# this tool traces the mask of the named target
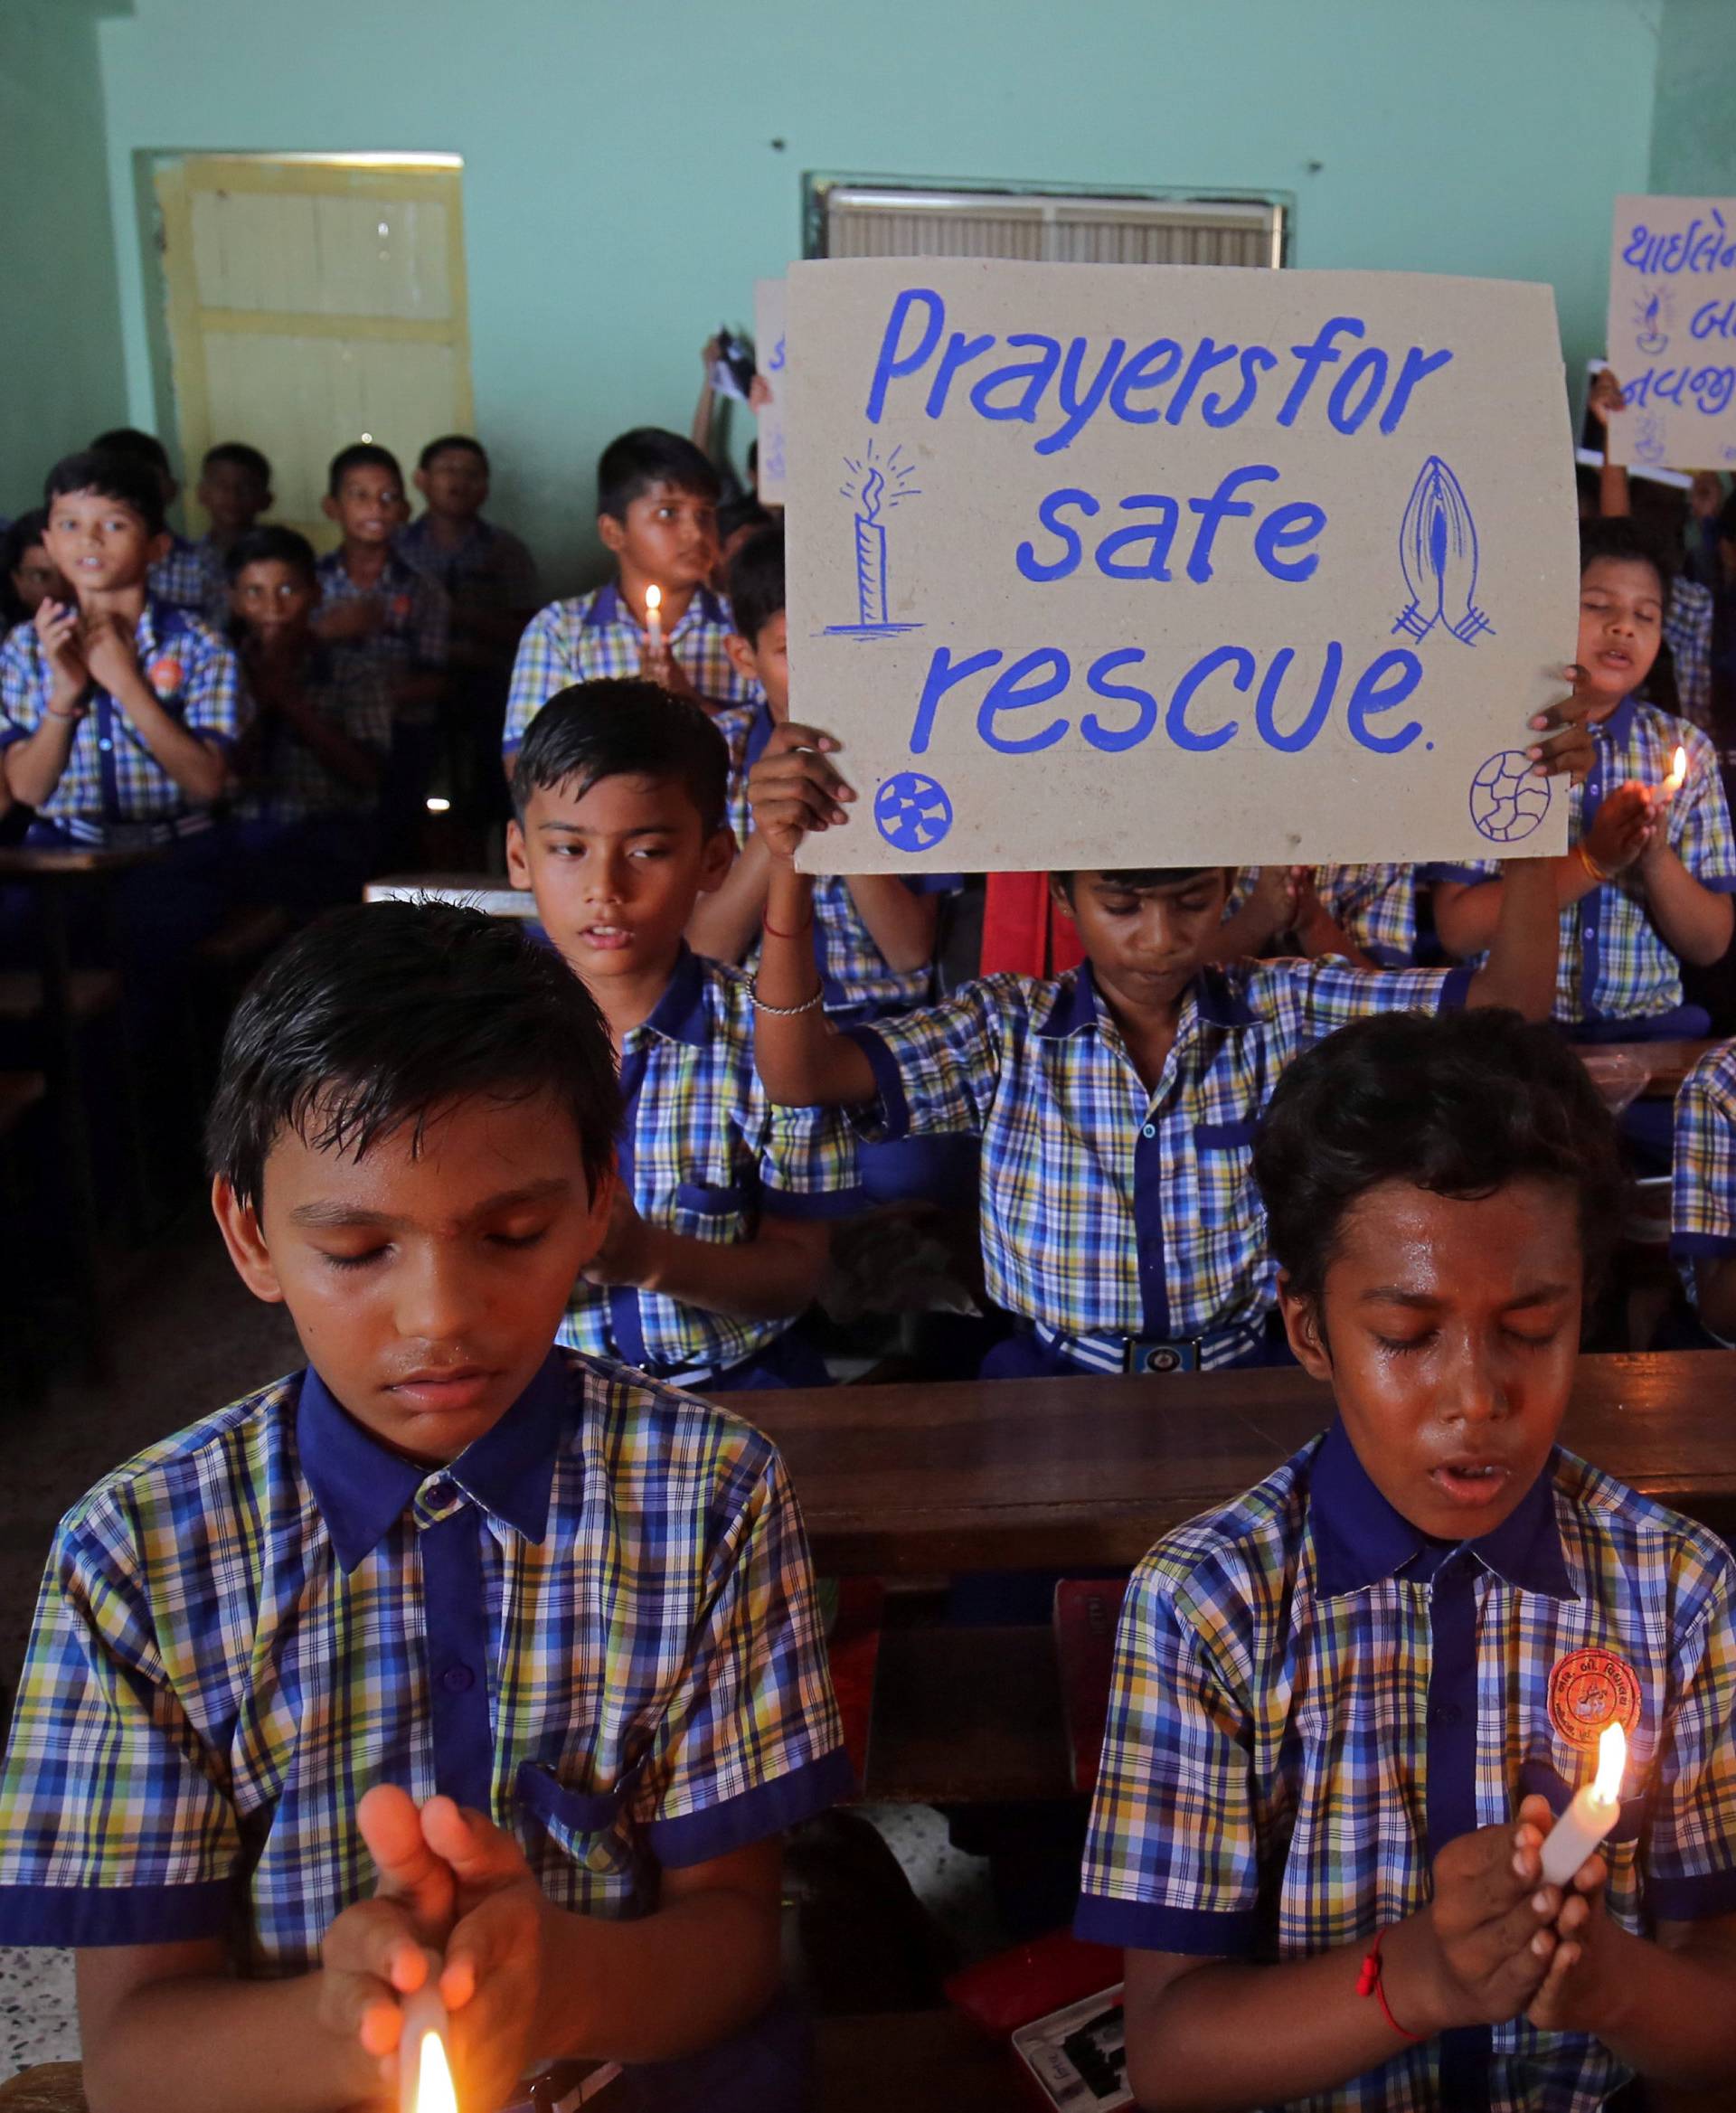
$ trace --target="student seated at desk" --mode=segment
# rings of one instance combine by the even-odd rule
[[[89,453],[63,458],[47,477],[44,547],[77,601],[44,598],[30,624],[11,632],[0,652],[0,761],[12,797],[36,811],[25,842],[47,845],[155,848],[161,857],[129,876],[114,901],[117,942],[135,1022],[147,1032],[161,1024],[193,947],[222,918],[226,894],[226,833],[214,825],[213,806],[226,791],[241,717],[236,656],[193,611],[160,601],[147,585],[152,565],[165,539],[160,484],[151,468],[126,456]]]
[[[757,702],[758,689],[734,666],[728,646],[731,625],[727,605],[708,585],[717,560],[718,476],[693,442],[658,429],[642,428],[619,436],[605,448],[598,465],[598,534],[618,565],[617,577],[592,592],[552,603],[533,618],[518,646],[508,698],[504,748],[507,769],[533,718],[551,696],[574,684],[602,677],[645,676],[712,710]],[[660,589],[661,646],[653,648],[646,619],[646,589]]]
[[[851,1133],[836,1114],[772,1108],[753,1071],[750,982],[741,971],[697,957],[682,938],[698,898],[725,880],[735,850],[724,813],[729,756],[722,732],[698,706],[640,678],[579,684],[552,699],[532,722],[516,759],[507,862],[515,884],[533,889],[542,927],[600,1008],[619,1061],[624,1112],[618,1148],[619,1176],[608,1235],[576,1283],[560,1341],[703,1391],[828,1383],[826,1365],[796,1325],[819,1291],[829,1250],[828,1222],[861,1209]]]
[[[1610,1258],[1624,1187],[1613,1125],[1581,1066],[1550,1032],[1487,1014],[1364,1021],[1309,1052],[1279,1082],[1256,1147],[1288,1339],[1305,1369],[1334,1388],[1336,1420],[1247,1495],[1163,1537],[1135,1572],[1125,1601],[1076,1929],[1125,1949],[1128,2080],[1146,2108],[1594,2108],[1636,2072],[1665,2086],[1712,2086],[1736,2071],[1735,1561],[1716,1537],[1555,1447],[1572,1387],[1585,1295]],[[1543,1882],[1539,1850],[1554,1817],[1594,1773],[1599,1733],[1615,1721],[1628,1740],[1618,1811],[1608,1840],[1562,1884]]]
[[[1668,568],[1656,545],[1632,521],[1618,518],[1582,524],[1578,701],[1593,732],[1595,757],[1584,783],[1570,793],[1571,850],[1551,863],[1559,910],[1561,958],[1552,1014],[1576,1042],[1591,1042],[1703,1036],[1710,1031],[1706,1012],[1684,1001],[1682,962],[1708,966],[1722,958],[1731,939],[1736,847],[1716,749],[1700,730],[1646,699],[1646,686],[1657,656],[1669,582]],[[1441,943],[1458,959],[1477,958],[1494,928],[1505,885],[1492,864],[1433,868],[1435,922]],[[1637,1102],[1622,1126],[1646,1172],[1667,1169],[1670,1135],[1666,1104]],[[1686,778],[1673,794],[1665,788],[1677,747],[1685,750]]]
[[[1723,1346],[1736,1345],[1736,1042],[1725,1042],[1706,1052],[1691,1070],[1675,1094],[1674,1112],[1671,1254],[1680,1269],[1691,1308],[1704,1335],[1685,1343],[1673,1339],[1665,1347],[1705,1346],[1706,1337]]]
[[[460,2106],[481,2112],[525,2100],[519,2080],[533,2064],[599,2057],[636,2065],[633,2106],[795,2110],[804,2101],[797,2023],[778,2003],[781,1832],[850,1787],[800,1521],[776,1448],[751,1427],[691,1396],[551,1346],[571,1286],[609,1234],[618,1101],[607,1031],[584,986],[514,923],[445,905],[388,904],[337,910],[292,940],[259,977],[231,1023],[208,1137],[215,1211],[233,1262],[254,1295],[290,1310],[310,1364],[157,1443],[98,1483],[56,1533],[0,1777],[0,1942],[73,1946],[91,2113],[335,2113],[390,2100],[402,2010],[437,1951]]]
[[[235,760],[245,790],[238,805],[238,838],[247,863],[247,892],[259,900],[307,911],[357,899],[374,865],[379,788],[392,743],[392,696],[378,663],[326,644],[311,628],[321,593],[313,548],[296,531],[272,525],[243,535],[228,552],[233,628],[252,712]]]
[[[791,863],[804,833],[844,823],[848,789],[821,751],[838,746],[828,735],[788,722],[773,732],[750,779],[754,822],[771,864],[757,994],[756,1060],[771,1098],[786,1104],[856,1107],[869,1138],[962,1134],[981,1137],[980,1218],[987,1291],[1021,1325],[984,1361],[985,1377],[1090,1371],[1168,1371],[1262,1363],[1281,1353],[1269,1325],[1276,1305],[1262,1213],[1250,1174],[1253,1127],[1284,1065],[1327,1032],[1368,1012],[1503,1004],[1543,1017],[1553,982],[1555,943],[1552,875],[1536,863],[1509,866],[1502,929],[1479,972],[1361,971],[1335,961],[1211,962],[1231,874],[1226,868],[1082,871],[1052,875],[1054,898],[1076,924],[1087,959],[1081,968],[1052,981],[999,974],[966,986],[943,1003],[896,1019],[832,1032],[816,980],[812,882]],[[1550,767],[1582,763],[1585,738],[1572,730],[1552,739]]]

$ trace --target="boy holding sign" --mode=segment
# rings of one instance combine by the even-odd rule
[[[770,863],[757,995],[756,1062],[771,1099],[792,1105],[852,1105],[871,1138],[965,1134],[982,1139],[980,1199],[986,1289],[1020,1325],[985,1362],[985,1377],[1090,1371],[1153,1373],[1260,1363],[1274,1354],[1276,1295],[1250,1162],[1254,1126],[1282,1068],[1326,1033],[1368,1013],[1499,1005],[1545,1018],[1555,974],[1554,888],[1547,861],[1512,863],[1493,947],[1477,971],[1360,971],[1335,961],[1212,962],[1232,873],[1222,866],[1053,873],[1053,898],[1078,928],[1086,963],[1056,981],[992,976],[902,1019],[832,1032],[816,966],[813,880],[793,864],[804,835],[844,825],[854,795],[825,755],[840,745],[829,735],[788,722],[774,731],[749,780],[754,821]],[[1535,723],[1549,737],[1530,753],[1553,774],[1583,768],[1590,743],[1556,708]]]
[[[1255,1147],[1289,1341],[1306,1370],[1335,1389],[1335,1422],[1251,1492],[1163,1537],[1134,1574],[1125,1605],[1076,1928],[1085,1938],[1125,1947],[1127,2077],[1142,2108],[1589,2108],[1606,2103],[1630,2073],[1684,2088],[1724,2081],[1736,2060],[1736,1754],[1727,1733],[1736,1687],[1731,1555],[1715,1537],[1556,1448],[1573,1380],[1583,1299],[1614,1243],[1624,1184],[1611,1122],[1581,1067],[1551,1033],[1492,1014],[1364,1021],[1300,1061],[1280,1083]],[[1590,1833],[1543,1844],[1592,1774],[1605,1737],[1619,1747],[1617,1793]]]

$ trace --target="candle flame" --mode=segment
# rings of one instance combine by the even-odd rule
[[[1601,1804],[1613,1805],[1618,1802],[1626,1762],[1626,1738],[1619,1722],[1607,1725],[1599,1736],[1599,1762],[1593,1787],[1593,1795]]]
[[[416,2113],[458,2113],[457,2099],[443,2039],[438,2031],[429,2030],[420,2040],[417,2095],[415,2102]]]
[[[1684,781],[1687,771],[1687,754],[1684,747],[1679,744],[1675,750],[1670,780],[1678,787]]]
[[[660,586],[654,583],[646,586],[645,598],[647,613],[655,613],[660,608],[662,598]]]

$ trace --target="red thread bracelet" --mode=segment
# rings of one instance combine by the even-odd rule
[[[764,912],[761,919],[762,929],[767,934],[782,939],[797,939],[812,928],[814,920],[811,909],[803,922],[792,931],[785,931],[771,926]]]
[[[1390,2006],[1383,1986],[1383,1967],[1380,1950],[1387,1929],[1384,1926],[1376,1933],[1371,1948],[1363,1959],[1357,1983],[1357,1993],[1360,1997],[1375,1996],[1387,2024],[1403,2039],[1412,2043],[1420,2043],[1427,2036],[1410,2032],[1397,2021]]]

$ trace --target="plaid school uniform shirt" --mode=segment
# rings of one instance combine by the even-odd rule
[[[1468,971],[1358,971],[1337,960],[1243,961],[1202,971],[1184,997],[1175,1039],[1155,1089],[1146,1089],[1087,964],[1054,982],[998,975],[968,984],[942,1003],[898,1020],[845,1029],[870,1059],[880,1093],[874,1108],[858,1112],[859,1128],[873,1139],[958,1132],[981,1136],[981,1242],[989,1296],[1015,1315],[1062,1336],[1074,1361],[1119,1369],[1123,1338],[1168,1341],[1255,1331],[1275,1306],[1275,1273],[1250,1163],[1255,1126],[1285,1066],[1316,1041],[1353,1020],[1381,1011],[1449,1009],[1464,1003]]]
[[[227,605],[227,583],[222,562],[208,535],[196,542],[171,531],[171,548],[149,568],[147,582],[149,592],[158,600],[191,609],[212,622],[214,598]]]
[[[1324,908],[1351,939],[1382,967],[1409,967],[1415,964],[1418,939],[1417,868],[1407,864],[1328,864],[1312,868],[1315,890]],[[1241,868],[1226,905],[1226,920],[1241,909],[1262,868]]]
[[[1674,1113],[1671,1253],[1682,1274],[1690,1299],[1697,1304],[1696,1266],[1699,1261],[1716,1262],[1736,1252],[1736,1043],[1724,1042],[1701,1057],[1676,1091]]]
[[[442,587],[390,551],[382,574],[373,587],[360,587],[351,579],[340,550],[319,559],[316,569],[324,606],[328,608],[349,600],[375,599],[381,603],[384,618],[379,628],[363,637],[335,642],[335,651],[378,662],[390,679],[413,674],[440,674],[446,669],[449,653],[450,608]],[[432,724],[439,713],[431,702],[395,705],[395,717],[404,724]]]
[[[1134,1572],[1120,1621],[1102,1760],[1088,1835],[1076,1929],[1084,1938],[1137,1949],[1281,1962],[1357,1944],[1427,1903],[1432,1857],[1460,1834],[1512,1822],[1522,1797],[1537,1791],[1559,1812],[1595,1769],[1597,1732],[1618,1710],[1629,1736],[1620,1816],[1606,1848],[1609,1913],[1633,1932],[1736,1912],[1736,1655],[1731,1553],[1710,1533],[1561,1451],[1500,1528],[1458,1546],[1429,1542],[1385,1501],[1336,1423],[1251,1492],[1163,1538]],[[1449,2030],[1340,2088],[1294,2101],[1298,2108],[1490,2108],[1590,2113],[1626,2074],[1597,2039],[1535,2030],[1524,2017],[1496,2026]]]
[[[1588,777],[1570,791],[1569,830],[1571,843],[1583,842],[1604,799],[1630,779],[1657,787],[1670,772],[1677,745],[1687,750],[1688,777],[1666,808],[1668,842],[1693,877],[1717,893],[1736,892],[1736,845],[1717,752],[1708,737],[1684,720],[1631,696],[1593,729],[1594,759]],[[1684,1004],[1680,963],[1653,922],[1637,869],[1628,869],[1562,910],[1554,1019],[1576,1025],[1666,1014]],[[1478,863],[1426,868],[1431,880],[1474,882],[1499,875],[1499,864]]]
[[[239,810],[250,818],[288,822],[316,816],[367,814],[377,805],[378,794],[342,777],[314,751],[289,719],[274,713],[262,730],[249,792]],[[302,693],[316,715],[383,765],[392,746],[392,704],[388,684],[379,662],[339,651],[316,639],[310,642],[301,678]]]
[[[323,1932],[374,1883],[354,1814],[367,1788],[391,1781],[420,1801],[439,1791],[485,1812],[518,1840],[546,1896],[560,1908],[614,1919],[654,1907],[657,1867],[693,1865],[769,1836],[849,1791],[801,1519],[776,1448],[748,1425],[692,1397],[557,1350],[503,1419],[448,1467],[422,1467],[387,1448],[344,1412],[312,1371],[277,1382],[154,1447],[98,1485],[61,1522],[47,1566],[0,1781],[0,1941],[81,1946],[222,1938],[244,1977],[295,1976],[316,1966]]]
[[[426,513],[407,525],[394,540],[394,549],[407,562],[439,585],[454,610],[476,609],[503,613],[532,608],[538,599],[536,567],[528,547],[515,535],[477,517],[467,524],[466,534],[458,544],[448,548],[436,542]]]
[[[643,630],[613,580],[592,592],[548,605],[532,620],[520,642],[513,671],[506,713],[504,749],[508,758],[515,753],[532,721],[550,697],[570,685],[592,679],[637,677],[640,671]],[[703,587],[695,591],[679,622],[665,629],[665,639],[675,658],[701,696],[718,705],[737,706],[759,702],[760,685],[737,674],[725,646],[733,624],[727,601]]]
[[[843,875],[815,876],[814,906],[817,956],[827,1014],[846,1021],[866,1021],[900,1015],[935,995],[935,964],[931,961],[910,972],[894,969],[886,960],[867,925]],[[776,725],[768,704],[762,703],[718,713],[715,722],[730,745],[731,764],[727,815],[738,845],[744,848],[754,831],[747,778],[768,744]],[[951,894],[963,888],[961,874],[927,873],[897,877],[913,894]],[[750,967],[757,964],[760,948],[756,939],[747,958]]]
[[[1662,635],[1670,648],[1683,715],[1703,731],[1711,731],[1712,707],[1712,634],[1715,604],[1712,593],[1705,585],[1679,577],[1671,587],[1668,609],[1662,623]]]
[[[747,976],[684,950],[668,985],[650,1015],[621,1039],[620,1075],[625,1113],[618,1145],[618,1168],[643,1220],[687,1237],[726,1245],[750,1240],[762,1217],[830,1219],[861,1210],[851,1128],[834,1110],[773,1108],[754,1072],[752,1005]],[[788,1319],[753,1320],[705,1310],[658,1293],[625,1287],[602,1288],[580,1281],[560,1333],[560,1342],[693,1385],[764,1350],[792,1326]]]
[[[210,827],[209,810],[189,807],[185,794],[152,754],[126,712],[105,689],[92,685],[88,709],[74,731],[66,769],[39,814],[84,841],[98,844],[116,841],[118,834],[146,825],[164,840]],[[191,611],[147,597],[135,633],[138,665],[159,703],[188,731],[227,755],[231,753],[243,720],[238,665],[233,650]],[[9,634],[0,652],[0,749],[29,737],[43,716],[52,687],[50,666],[33,625],[22,625]]]

